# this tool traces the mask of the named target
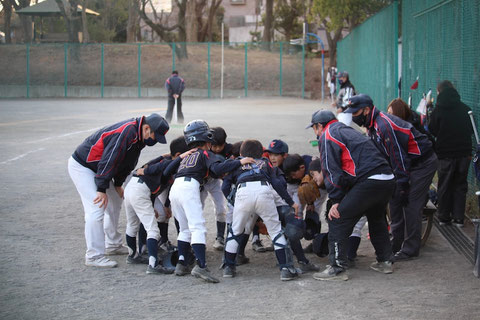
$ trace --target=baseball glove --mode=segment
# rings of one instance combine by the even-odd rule
[[[302,205],[310,205],[314,203],[316,199],[320,198],[320,192],[318,187],[309,174],[302,179],[302,180],[300,185],[298,189],[298,196],[300,201]]]

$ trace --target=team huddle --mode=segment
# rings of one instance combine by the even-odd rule
[[[225,129],[218,127],[211,128],[204,120],[193,120],[184,127],[184,135],[170,142],[170,154],[158,157],[135,170],[141,150],[145,147],[166,142],[165,135],[169,129],[167,121],[157,114],[124,121],[102,129],[87,138],[74,152],[68,163],[69,173],[81,197],[85,212],[86,266],[116,267],[118,263],[105,256],[128,253],[127,264],[147,264],[147,274],[174,274],[178,276],[192,275],[212,284],[220,281],[207,268],[206,245],[205,201],[209,193],[214,203],[217,231],[213,248],[223,252],[223,278],[235,277],[238,266],[249,262],[244,251],[252,234],[252,248],[257,252],[274,251],[282,281],[291,280],[306,272],[314,272],[313,278],[319,280],[348,280],[347,269],[354,266],[362,228],[368,221],[369,235],[377,258],[369,268],[385,274],[393,273],[393,263],[417,257],[420,251],[421,213],[427,199],[428,190],[437,166],[437,158],[429,138],[410,123],[390,114],[379,111],[368,96],[360,94],[350,98],[343,112],[352,114],[353,122],[367,129],[367,136],[338,120],[333,112],[321,109],[313,114],[309,126],[318,138],[319,156],[290,154],[286,143],[275,138],[265,149],[258,140],[246,140],[232,144],[227,143]],[[123,245],[123,236],[118,232],[119,212],[124,200],[127,218],[126,237],[127,250]],[[323,271],[305,257],[306,251],[329,257],[329,264]],[[173,216],[177,230],[177,246],[172,245],[168,237],[168,224]],[[326,201],[325,218],[328,224],[328,234],[321,232],[321,209]],[[269,235],[272,247],[264,247],[260,239],[262,233]],[[385,213],[390,203],[391,227],[390,233]],[[302,238],[312,242],[306,247],[302,248]]]

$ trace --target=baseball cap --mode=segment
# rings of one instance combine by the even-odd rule
[[[149,116],[145,117],[145,121],[155,133],[155,139],[160,143],[165,144],[166,142],[165,134],[169,131],[169,126],[167,122],[164,118],[159,115],[155,113],[154,113]]]
[[[328,110],[318,110],[312,114],[312,118],[311,123],[305,128],[307,129],[313,127],[314,124],[319,123],[323,125],[324,125],[333,120],[336,119],[336,118],[333,112]]]
[[[284,141],[277,139],[270,141],[268,148],[265,150],[268,152],[278,154],[288,153],[288,146]]]
[[[364,94],[359,94],[354,96],[349,99],[346,106],[348,108],[343,112],[348,113],[355,113],[359,110],[366,107],[371,107],[374,105],[372,100],[368,95]]]
[[[343,77],[348,77],[349,75],[347,71],[341,71],[337,73],[337,76],[338,78]]]

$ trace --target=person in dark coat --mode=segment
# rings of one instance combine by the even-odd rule
[[[167,112],[165,118],[169,124],[171,122],[173,114],[173,110],[176,102],[177,106],[177,121],[183,124],[184,118],[182,111],[182,93],[185,88],[185,83],[184,79],[179,76],[177,71],[172,71],[172,75],[167,79],[165,83],[165,87],[168,92],[168,107]]]
[[[439,83],[437,87],[438,96],[436,106],[431,114],[431,118],[428,128],[431,133],[436,139],[435,150],[439,159],[438,178],[438,216],[441,224],[450,224],[453,218],[453,223],[459,227],[463,227],[466,201],[466,194],[468,190],[467,176],[472,154],[472,143],[471,136],[473,132],[473,128],[468,113],[471,109],[460,100],[460,95],[450,81],[446,80]]]

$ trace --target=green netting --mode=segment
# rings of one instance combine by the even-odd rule
[[[431,89],[436,98],[436,85],[443,80],[449,80],[455,85],[462,99],[473,111],[478,125],[480,118],[480,2],[476,0],[458,0],[450,1],[432,0],[426,1],[404,0],[402,4],[402,33],[403,37],[402,60],[402,98],[408,99],[409,94],[412,93],[412,104],[416,106],[424,93]],[[469,177],[470,187],[468,191],[472,192],[478,189],[478,184],[471,171]],[[418,89],[411,91],[410,87],[418,75],[419,81]]]
[[[5,71],[0,74],[0,98],[23,97],[158,97],[167,95],[163,85],[173,70],[177,70],[186,82],[186,95],[197,97],[219,97],[221,93],[221,76],[222,48],[220,43],[93,44],[60,44],[5,45],[0,46],[1,61],[0,68]],[[224,47],[223,97],[269,96],[284,95],[304,97],[303,55],[301,46],[292,46],[286,43],[226,43]]]
[[[397,87],[397,26],[398,8],[397,3],[394,3],[366,21],[361,25],[353,30],[348,36],[338,43],[338,52],[337,56],[338,66],[338,71],[348,71],[351,81],[355,87],[357,93],[369,94],[378,108],[385,110],[388,103],[394,98],[398,96]]]

